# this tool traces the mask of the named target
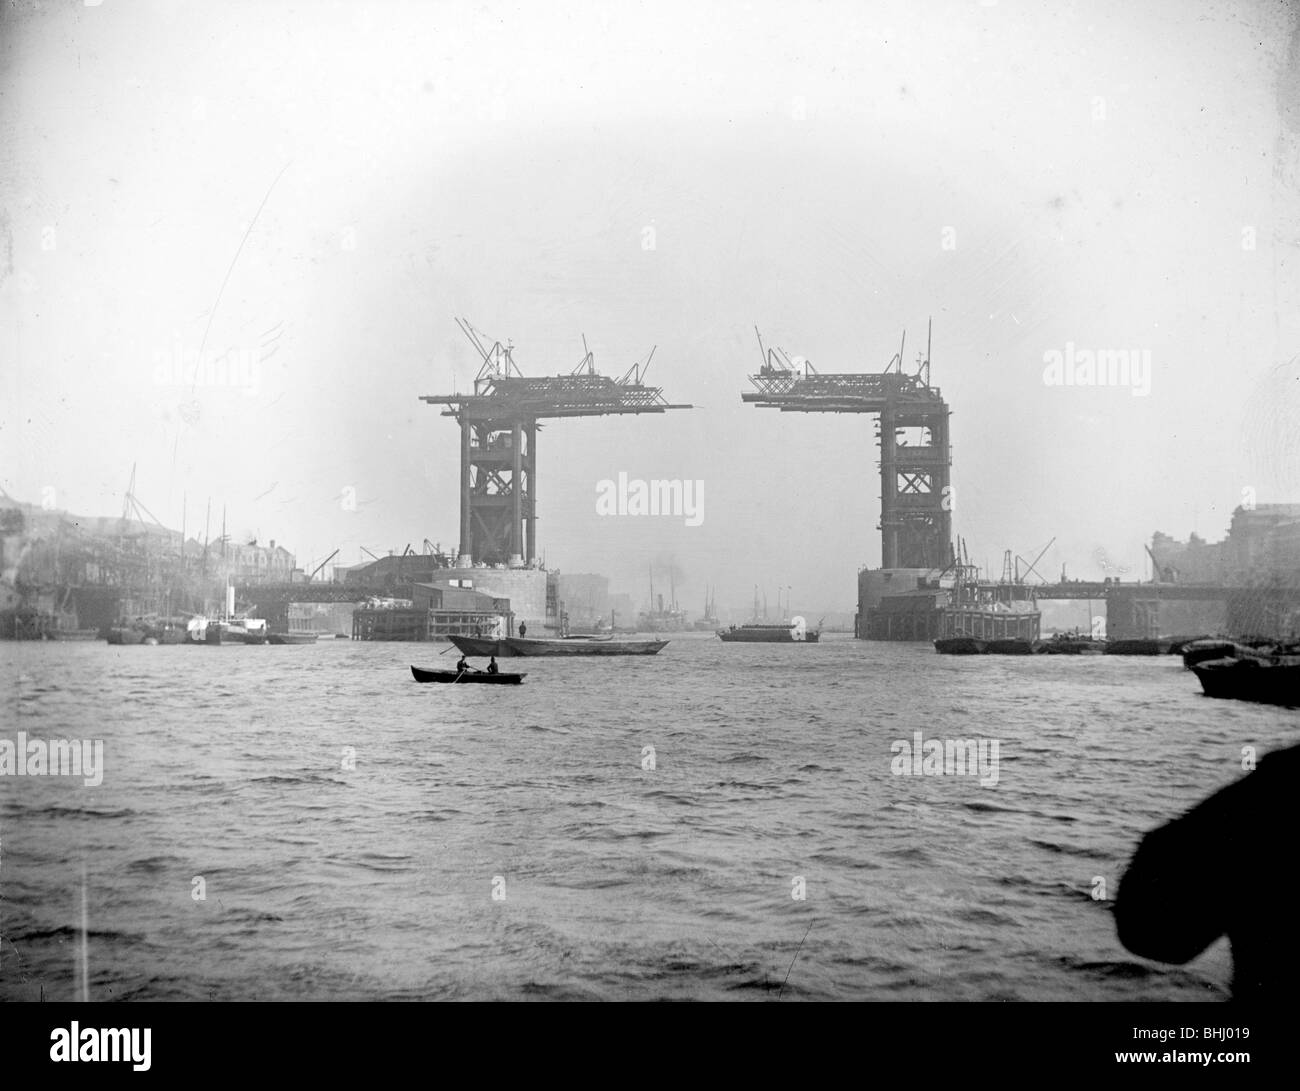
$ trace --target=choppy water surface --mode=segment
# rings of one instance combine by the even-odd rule
[[[1240,775],[1241,746],[1267,751],[1297,741],[1300,712],[1207,700],[1177,658],[941,657],[924,645],[868,644],[841,637],[810,646],[734,645],[690,634],[652,658],[512,661],[529,673],[521,688],[416,685],[407,664],[450,661],[440,646],[327,642],[316,646],[207,648],[0,644],[4,717],[0,738],[102,738],[107,771],[99,788],[61,777],[0,777],[0,998],[73,999],[84,867],[91,999],[693,998],[714,999],[1223,999],[1232,967],[1224,940],[1187,967],[1165,967],[1128,955],[1116,942],[1108,901],[1093,900],[1094,876],[1115,887],[1140,834]],[[893,776],[891,742],[927,738],[998,738],[999,783],[985,788],[976,777]]]

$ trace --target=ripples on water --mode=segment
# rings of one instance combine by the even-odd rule
[[[0,738],[103,738],[106,774],[99,788],[70,777],[0,778],[0,998],[73,999],[84,864],[91,999],[701,998],[1034,1000],[1224,999],[1232,967],[1225,940],[1185,968],[1133,958],[1116,942],[1109,902],[1092,899],[1094,877],[1105,877],[1111,896],[1139,836],[1239,775],[1242,745],[1265,752],[1296,741],[1300,712],[1205,699],[1176,657],[940,657],[927,647],[833,639],[803,647],[724,644],[705,636],[677,636],[657,658],[519,661],[529,676],[521,688],[416,685],[408,663],[447,662],[439,646],[328,641],[316,646],[205,648],[0,644],[5,712]],[[999,780],[891,775],[891,741],[938,737],[1000,739]],[[195,876],[206,882],[206,901],[191,898]],[[806,900],[791,898],[795,877],[804,878]]]

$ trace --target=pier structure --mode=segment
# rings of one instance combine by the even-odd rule
[[[1040,603],[1070,601],[1091,603],[1105,620],[1105,634],[1109,640],[1152,639],[1175,636],[1229,634],[1280,637],[1300,636],[1300,587],[1277,584],[1246,586],[1128,582],[1118,580],[1029,583],[970,579],[959,585],[916,571],[884,571],[863,569],[859,574],[859,612],[854,631],[861,639],[929,641],[943,637],[968,636],[984,639],[1035,639],[1038,635]]]
[[[635,364],[619,380],[598,373],[584,337],[584,357],[568,375],[525,377],[512,360],[513,344],[487,340],[463,318],[456,322],[483,359],[472,393],[420,396],[428,404],[445,406],[442,415],[454,418],[460,426],[460,533],[457,566],[485,565],[532,566],[537,558],[537,435],[543,419],[589,416],[658,413],[692,406],[667,403],[660,388],[644,385],[649,363]]]
[[[819,373],[807,361],[791,359],[782,349],[765,349],[759,335],[763,363],[758,374],[748,377],[756,390],[741,393],[743,402],[786,412],[872,414],[879,417],[880,529],[882,537],[882,569],[940,570],[953,562],[950,471],[949,408],[938,388],[930,385],[929,344],[924,354],[918,354],[916,374],[903,372],[903,346],[882,373]]]

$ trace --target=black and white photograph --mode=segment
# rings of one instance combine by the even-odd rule
[[[1250,1068],[1252,1017],[1296,992],[1294,800],[1300,796],[1300,6],[1277,0],[884,0],[522,3],[491,0],[0,0],[0,998],[13,1013],[53,1003],[67,1016],[29,1045],[40,1059],[150,1070],[149,1012],[256,1003],[495,1002],[873,1003],[895,1020],[934,1003],[1028,1018],[1046,1001],[1128,1013],[1098,1054],[1110,1067]]]

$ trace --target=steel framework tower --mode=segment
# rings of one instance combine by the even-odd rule
[[[806,362],[796,363],[782,350],[764,350],[760,334],[759,343],[764,360],[759,374],[748,377],[757,391],[742,393],[742,401],[787,412],[879,413],[882,556],[883,568],[931,568],[947,566],[953,560],[950,481],[949,408],[937,388],[930,385],[929,343],[925,355],[918,354],[916,375],[902,372],[902,346],[884,372],[821,374]],[[920,443],[909,444],[901,437],[906,428],[919,429]]]
[[[455,418],[461,427],[459,564],[530,564],[537,555],[536,520],[537,459],[536,439],[542,418],[649,413],[692,407],[666,403],[660,388],[643,385],[650,361],[635,365],[619,380],[598,374],[584,338],[584,358],[569,375],[524,377],[513,362],[511,345],[494,341],[489,349],[483,336],[462,318],[455,321],[484,359],[471,394],[421,396],[425,403],[447,406],[441,415]]]

